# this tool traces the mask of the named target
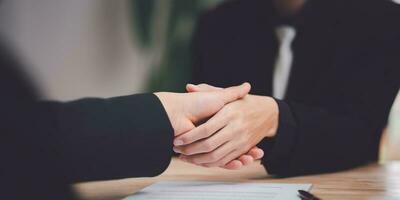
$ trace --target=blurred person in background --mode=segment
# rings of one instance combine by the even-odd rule
[[[214,86],[225,87],[249,80],[253,87],[252,94],[227,106],[200,127],[175,138],[175,151],[182,154],[181,159],[207,167],[223,166],[255,144],[266,152],[262,162],[271,175],[286,176],[337,171],[376,161],[378,156],[379,143],[390,109],[400,85],[400,60],[398,54],[400,50],[400,28],[397,24],[400,17],[400,7],[389,0],[341,0],[329,1],[307,0],[231,0],[206,13],[200,18],[194,40],[194,52],[193,83],[209,83]],[[201,84],[188,87],[189,92],[210,91],[221,89],[209,85]]]

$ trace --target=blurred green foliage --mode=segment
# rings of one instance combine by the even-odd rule
[[[186,83],[190,81],[191,57],[191,48],[190,48],[192,36],[197,18],[202,11],[222,1],[223,0],[132,0],[133,27],[135,35],[141,46],[144,50],[151,51],[155,51],[159,46],[155,43],[160,42],[156,37],[158,36],[154,32],[159,23],[167,23],[167,28],[160,34],[163,34],[164,42],[161,59],[156,65],[160,66],[152,66],[152,72],[148,84],[147,91],[171,91],[182,92]],[[166,18],[156,17],[160,12],[168,13]]]

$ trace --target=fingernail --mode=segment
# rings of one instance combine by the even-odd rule
[[[181,140],[175,140],[174,143],[175,146],[180,146],[184,144],[185,143]]]
[[[251,84],[249,82],[245,82],[241,85],[243,86],[247,86],[246,85],[251,88]]]

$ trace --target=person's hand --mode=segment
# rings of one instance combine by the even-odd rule
[[[196,124],[212,116],[220,110],[227,104],[242,98],[249,93],[251,87],[249,83],[245,83],[241,85],[215,91],[208,91],[192,93],[176,93],[160,92],[155,94],[160,100],[165,109],[174,130],[175,137],[176,136],[194,129]],[[180,141],[175,141],[174,145],[183,145],[178,142]]]
[[[231,170],[236,170],[240,169],[244,166],[250,165],[251,164],[255,161],[261,159],[264,155],[264,151],[258,147],[254,147],[247,152],[247,153],[242,155],[236,159],[229,162],[225,165],[219,167]],[[221,88],[210,86],[206,84],[200,84],[199,86],[191,85],[193,84],[188,84],[186,88],[188,92],[197,92],[204,91],[202,92],[211,91],[218,91],[223,89]],[[181,157],[183,161],[184,156],[181,156]]]
[[[244,85],[229,88],[210,91],[206,91],[197,93],[189,94],[165,93],[155,93],[162,103],[167,113],[173,127],[176,136],[193,129],[200,121],[210,117],[219,111],[222,107],[231,102],[241,98],[248,94],[250,90],[250,85],[247,83],[243,84]],[[262,158],[264,154],[263,150],[258,148],[254,148],[236,160],[232,161],[223,168],[229,169],[238,169],[245,165],[247,165],[255,160]]]
[[[269,97],[248,95],[237,101],[230,103],[223,108],[205,123],[190,131],[175,138],[175,151],[182,154],[181,158],[186,161],[199,165],[210,167],[221,167],[225,166],[235,159],[246,153],[263,139],[267,137],[274,137],[278,126],[278,118],[279,112],[277,104],[274,99]],[[204,84],[196,86],[192,85],[187,86],[189,91],[217,91],[222,89],[214,87]]]

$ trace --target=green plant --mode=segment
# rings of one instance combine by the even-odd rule
[[[182,92],[185,85],[190,79],[191,60],[190,47],[192,35],[197,18],[203,10],[222,1],[220,0],[132,0],[133,27],[135,36],[140,43],[141,48],[145,51],[149,53],[152,59],[152,76],[149,78],[147,91],[173,91]]]

